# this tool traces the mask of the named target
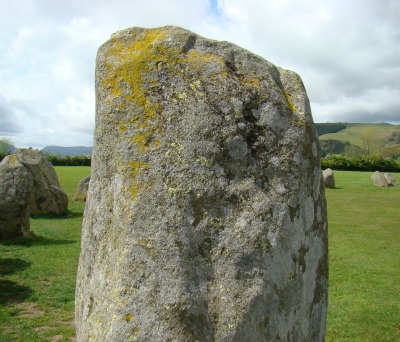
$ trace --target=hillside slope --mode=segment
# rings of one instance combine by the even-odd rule
[[[92,147],[78,146],[69,147],[55,146],[47,146],[40,151],[45,154],[46,153],[57,155],[59,154],[63,156],[69,155],[70,156],[87,155],[91,155],[92,151]]]
[[[343,142],[349,142],[354,145],[364,148],[368,146],[371,152],[376,151],[384,147],[400,144],[400,125],[394,125],[385,123],[373,124],[352,123],[350,124],[346,124],[346,129],[340,130],[339,132],[326,134],[320,136],[320,141],[335,140]]]
[[[332,133],[321,135],[319,138],[322,144],[333,141],[338,141],[345,144],[347,142],[369,152],[369,153],[380,154],[386,157],[395,157],[400,155],[400,125],[394,125],[385,123],[375,124],[352,123],[350,124],[346,124],[346,128],[336,133]]]

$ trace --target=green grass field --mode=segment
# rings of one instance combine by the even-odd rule
[[[400,228],[400,187],[380,188],[371,186],[370,172],[343,172],[335,171],[336,189],[327,189],[326,194],[328,206],[329,236],[329,256],[330,268],[328,324],[326,341],[400,341]],[[397,180],[400,180],[400,174],[394,174]]]
[[[337,189],[327,189],[329,223],[330,265],[328,326],[326,341],[400,341],[400,202],[400,187],[382,189],[371,186],[369,172],[337,172],[335,174]],[[70,215],[62,218],[31,218],[31,229],[38,237],[36,241],[30,243],[20,239],[0,242],[0,341],[41,341],[74,341],[74,287],[80,247],[80,233],[84,204],[69,200]],[[55,167],[61,184],[72,200],[79,180],[90,173],[89,167]],[[396,179],[400,180],[400,174],[395,174]]]
[[[20,239],[0,243],[0,341],[19,341],[23,342],[44,341],[70,341],[75,334],[73,322],[74,318],[74,302],[75,280],[80,248],[80,235],[84,203],[71,201],[76,190],[79,180],[90,174],[90,167],[55,167],[57,172],[61,185],[70,198],[69,207],[70,213],[67,217],[57,218],[39,218],[31,219],[31,229],[38,238],[33,242],[27,242]]]

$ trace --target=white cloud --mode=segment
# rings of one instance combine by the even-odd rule
[[[34,0],[0,1],[0,28],[3,34],[0,46],[0,135],[13,134],[13,140],[17,146],[74,145],[91,145],[94,125],[94,75],[96,51],[115,31],[132,26],[156,27],[170,24],[184,27],[209,38],[230,41],[259,54],[277,65],[294,70],[300,74],[307,88],[314,114],[314,121],[387,121],[400,123],[399,107],[400,47],[400,2],[387,0],[339,0],[335,1],[291,0],[174,0],[170,1],[154,0],[141,1],[137,0],[72,0],[68,1]]]
[[[18,123],[15,119],[17,114],[15,110],[11,104],[0,94],[0,135],[3,136],[9,136],[20,131],[21,128]]]

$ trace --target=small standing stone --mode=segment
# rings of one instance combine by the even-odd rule
[[[327,169],[323,171],[324,184],[326,188],[335,188],[335,183],[333,170],[329,168],[327,168]]]
[[[388,186],[396,186],[397,184],[396,180],[392,174],[390,173],[384,173],[384,176],[388,184]]]
[[[388,187],[389,185],[387,180],[381,172],[377,171],[375,171],[371,176],[371,178],[373,185],[381,187]]]
[[[67,211],[68,201],[68,196],[64,191],[59,184],[57,176],[53,166],[45,157],[41,155],[39,151],[31,149],[18,149],[14,154],[15,156],[31,175],[33,182],[33,186],[30,195],[30,200],[31,214],[35,215],[46,214],[62,214]]]
[[[12,155],[4,158],[0,164],[0,239],[6,239],[13,238],[18,236],[31,237],[29,220],[30,208],[29,204],[30,194],[33,184],[32,178],[26,168],[21,164],[16,156]]]
[[[87,195],[88,190],[90,181],[90,176],[89,176],[82,179],[81,180],[78,185],[77,191],[74,197],[74,200],[77,201],[82,201],[82,202],[86,201]]]

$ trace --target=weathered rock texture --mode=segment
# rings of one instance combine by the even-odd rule
[[[21,164],[24,166],[31,176],[33,181],[33,186],[30,195],[30,200],[31,214],[35,215],[42,214],[62,214],[67,211],[68,201],[68,197],[59,184],[58,179],[53,166],[45,157],[41,155],[39,151],[30,149],[18,149],[14,154]]]
[[[333,170],[329,168],[327,168],[327,169],[323,171],[323,174],[324,184],[326,188],[335,188],[335,183]]]
[[[305,90],[300,77],[230,43],[211,41],[175,26],[157,29],[134,28],[118,32],[99,49],[96,68],[97,105],[95,137],[91,180],[84,218],[81,252],[76,294],[76,317],[78,341],[322,341],[324,337],[327,302],[327,232],[326,209],[318,143]]]
[[[396,186],[397,184],[396,180],[392,174],[390,173],[384,173],[384,176],[388,184],[388,186]]]
[[[14,155],[4,158],[0,165],[0,239],[4,239],[13,238],[18,236],[31,237],[29,219],[30,209],[29,205],[30,193],[33,183],[30,175],[25,168]]]
[[[378,171],[375,171],[371,176],[371,178],[373,185],[381,187],[387,187],[389,186],[388,182],[382,173]]]
[[[89,184],[90,180],[90,176],[89,176],[82,179],[81,180],[78,185],[77,191],[74,197],[74,200],[77,201],[86,201]]]

